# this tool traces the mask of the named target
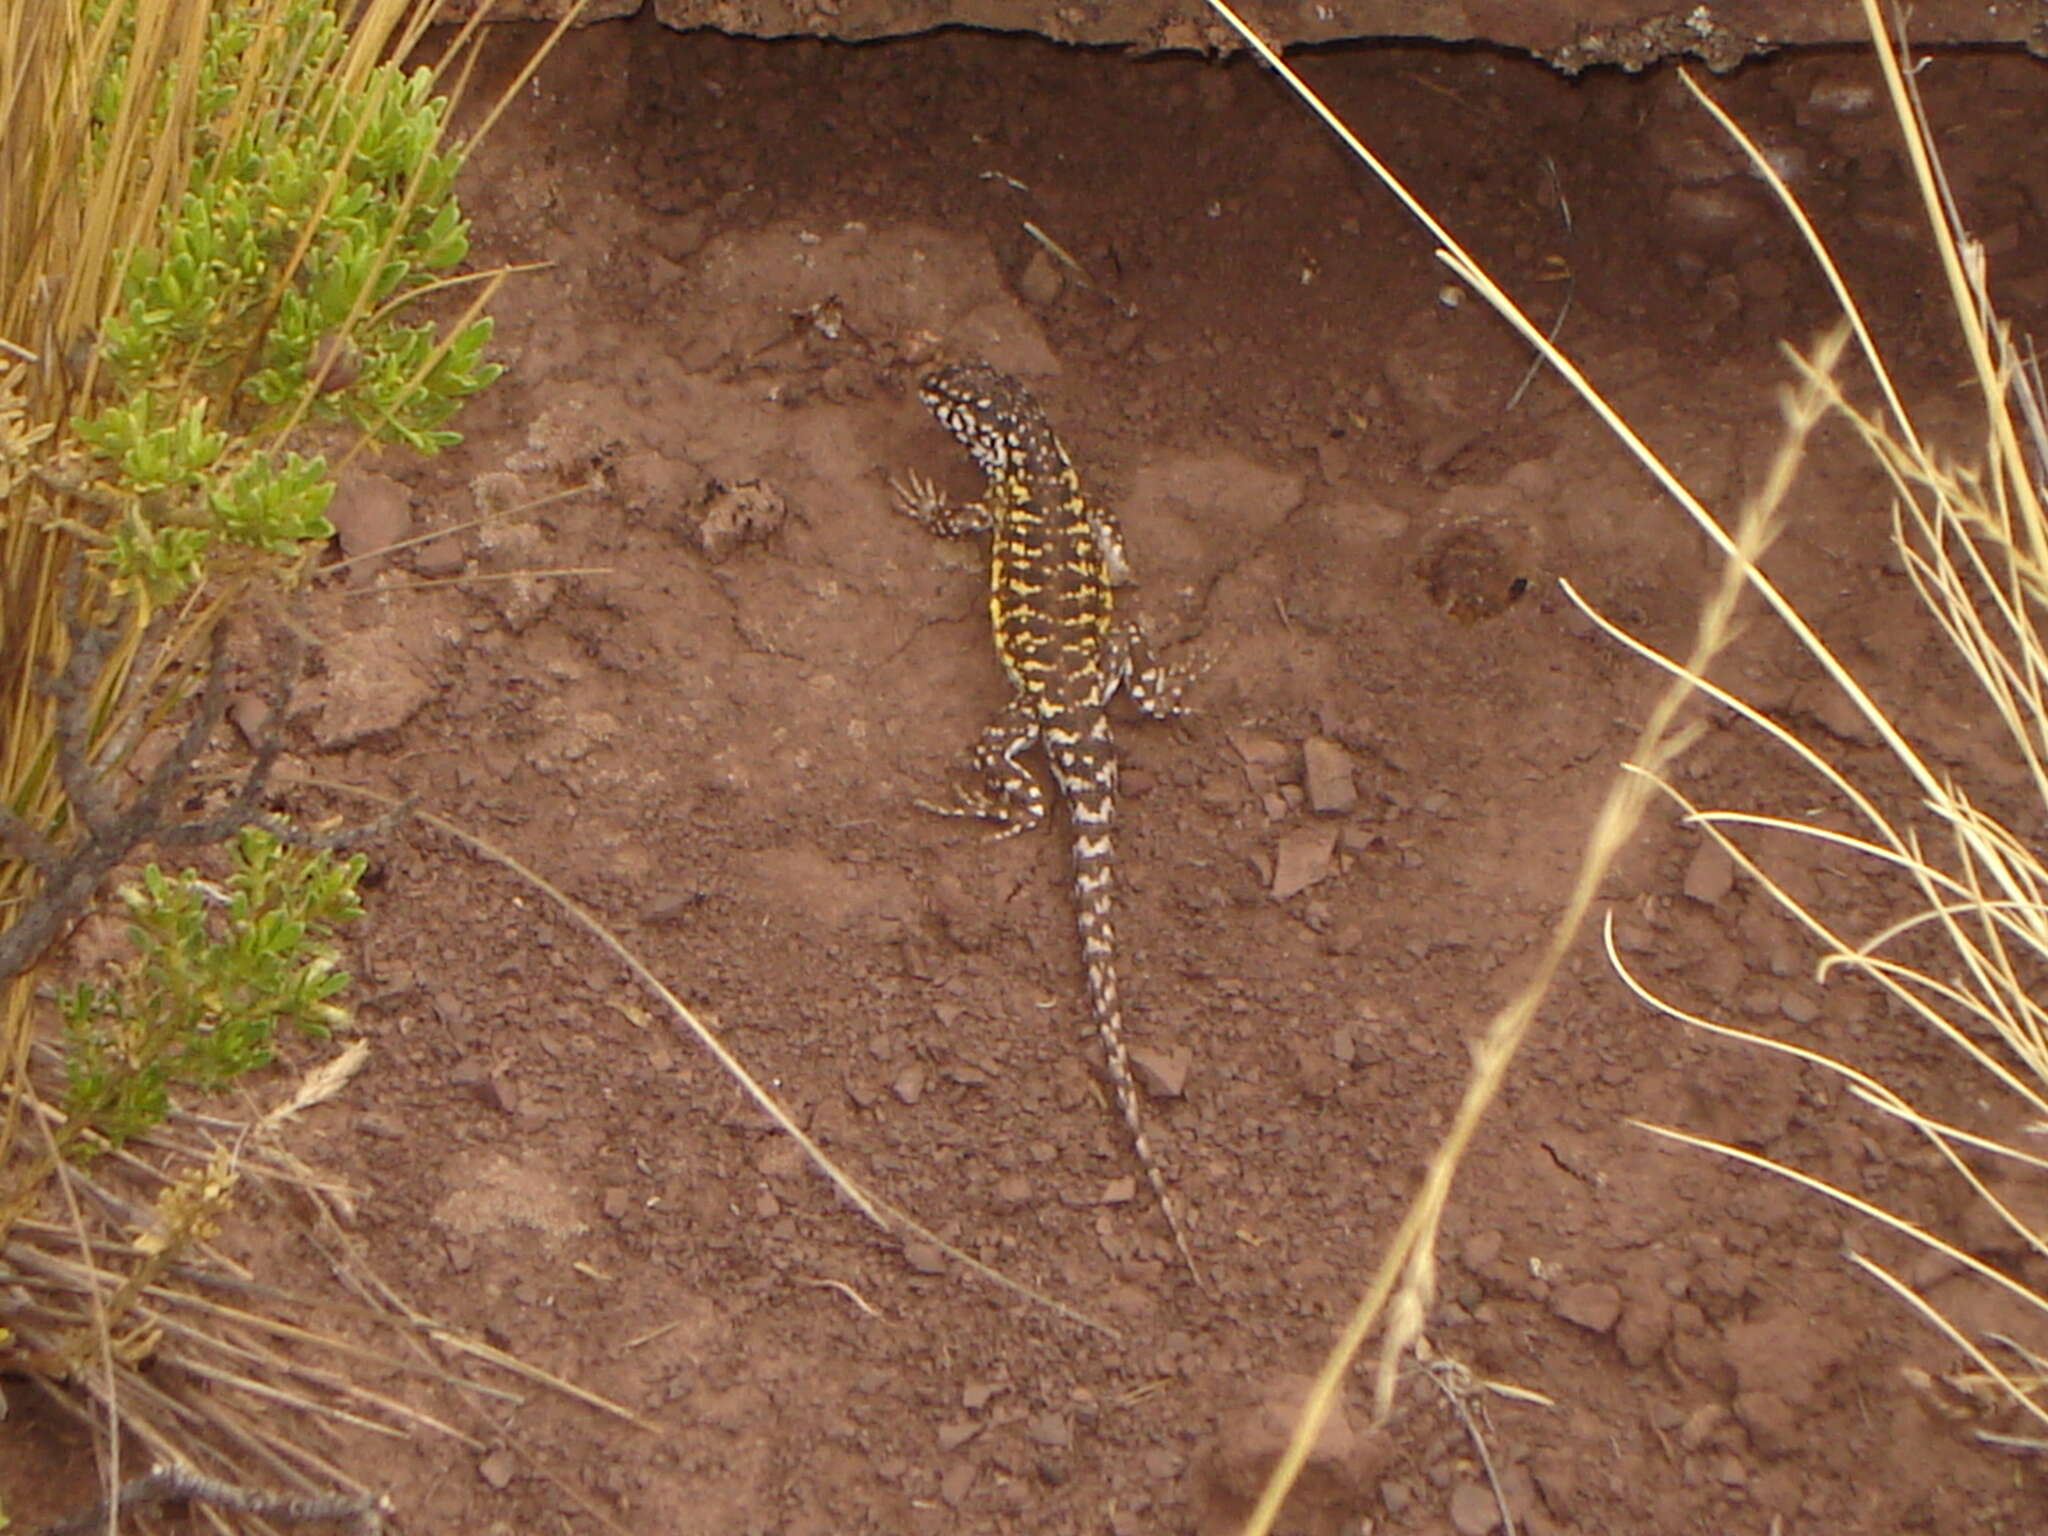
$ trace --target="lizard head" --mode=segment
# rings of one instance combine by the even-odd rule
[[[982,363],[964,363],[942,366],[925,377],[920,390],[921,398],[939,421],[968,451],[985,472],[998,475],[1013,469],[1025,453],[1024,427],[1039,414],[1036,404],[1016,380]]]

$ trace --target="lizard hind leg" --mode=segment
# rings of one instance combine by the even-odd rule
[[[996,824],[996,837],[1005,838],[1035,829],[1044,821],[1047,812],[1045,789],[1017,757],[1039,740],[1039,724],[1014,700],[985,728],[970,754],[970,765],[980,784],[960,789],[951,804],[920,800],[915,803],[922,809],[942,815],[980,819]]]

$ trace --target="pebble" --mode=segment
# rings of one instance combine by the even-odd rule
[[[1130,1063],[1141,1086],[1151,1098],[1177,1099],[1183,1096],[1192,1061],[1192,1053],[1187,1051],[1167,1052],[1145,1047],[1132,1047],[1129,1052]]]
[[[1279,837],[1274,861],[1271,892],[1276,900],[1286,900],[1329,876],[1334,870],[1334,857],[1339,831],[1334,827],[1307,827],[1289,830]]]
[[[509,1485],[516,1471],[516,1460],[510,1451],[501,1447],[486,1453],[478,1462],[478,1473],[492,1489],[503,1490]]]
[[[941,1497],[949,1507],[958,1508],[965,1500],[973,1485],[978,1469],[972,1461],[961,1461],[950,1467],[941,1479],[940,1488]]]
[[[1707,841],[1696,848],[1688,865],[1683,882],[1683,893],[1689,899],[1707,906],[1717,905],[1728,895],[1733,886],[1735,866],[1731,855],[1718,843]]]
[[[1487,1536],[1501,1525],[1501,1512],[1499,1503],[1490,1488],[1478,1482],[1460,1482],[1453,1490],[1449,1503],[1450,1521],[1460,1536]]]
[[[1304,772],[1309,805],[1317,815],[1345,815],[1356,807],[1358,796],[1350,756],[1341,745],[1324,737],[1311,737],[1303,744]]]
[[[1072,1445],[1072,1433],[1071,1426],[1067,1419],[1060,1415],[1048,1413],[1033,1418],[1027,1426],[1026,1433],[1031,1440],[1038,1444],[1056,1449],[1066,1449]]]
[[[1612,1330],[1620,1316],[1621,1296],[1617,1286],[1603,1282],[1584,1282],[1562,1288],[1552,1297],[1552,1310],[1563,1319],[1592,1332],[1604,1334]]]
[[[1064,275],[1046,251],[1039,249],[1033,252],[1017,279],[1017,292],[1027,303],[1040,308],[1050,307],[1060,297],[1065,285]]]
[[[1504,1246],[1504,1237],[1500,1229],[1487,1229],[1468,1236],[1460,1248],[1460,1262],[1469,1270],[1476,1272],[1488,1268],[1499,1258]]]
[[[354,580],[360,584],[382,567],[384,559],[380,552],[410,535],[413,514],[408,488],[392,478],[374,472],[348,476],[337,486],[326,513],[336,531],[344,557],[359,564]]]

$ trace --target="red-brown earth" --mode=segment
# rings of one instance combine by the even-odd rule
[[[370,1066],[299,1147],[362,1190],[357,1233],[376,1270],[416,1305],[631,1407],[651,1431],[543,1393],[476,1432],[488,1458],[431,1438],[352,1451],[408,1532],[1228,1531],[1447,1125],[1483,1025],[1529,973],[1658,679],[1575,613],[1557,579],[1656,645],[1682,649],[1714,569],[1705,540],[1487,308],[1452,283],[1420,230],[1261,69],[955,33],[887,45],[759,44],[635,24],[572,35],[466,172],[479,263],[543,263],[495,301],[505,379],[463,415],[464,444],[436,461],[356,463],[337,511],[353,552],[589,483],[591,489],[324,579],[310,621],[324,644],[291,722],[295,772],[407,796],[502,846],[602,918],[707,1019],[837,1161],[951,1242],[1117,1331],[1089,1331],[880,1233],[838,1198],[609,956],[510,874],[415,823],[384,843],[352,955]],[[1930,1218],[1964,1211],[1923,1151],[1822,1076],[1707,1039],[1634,1004],[1587,935],[1456,1185],[1429,1337],[1440,1356],[1552,1400],[1473,1402],[1517,1529],[1528,1533],[2020,1531],[2039,1527],[2039,1474],[1963,1438],[1900,1375],[1953,1368],[1949,1347],[1844,1260],[1845,1243],[1910,1266],[1905,1247],[1786,1183],[1653,1140],[1632,1117],[1724,1136]],[[1303,71],[1712,504],[1732,514],[1779,443],[1780,338],[1807,345],[1834,311],[1796,237],[1670,72],[1566,78],[1491,52],[1370,46],[1304,59]],[[1118,909],[1127,1027],[1151,1066],[1146,1111],[1214,1292],[1182,1273],[1101,1078],[1073,940],[1065,828],[1005,841],[922,812],[1002,698],[975,547],[934,541],[892,509],[888,478],[912,469],[971,495],[975,471],[914,398],[928,360],[979,354],[1032,381],[1091,486],[1121,514],[1136,580],[1119,598],[1168,649],[1213,663],[1181,722],[1124,721]],[[1701,1011],[1850,1054],[1939,1110],[1970,1114],[1978,1081],[1855,984],[1816,984],[1801,936],[1659,804],[1604,890],[1631,963]],[[1953,323],[1866,57],[1785,55],[1706,85],[1789,169],[1936,435],[1967,451],[1976,433]],[[2020,781],[1918,610],[1889,539],[1887,488],[1838,426],[1817,440],[1770,568],[1935,755],[2012,814]],[[1950,174],[2020,326],[2048,319],[2048,72],[2023,56],[1947,55],[1921,74]],[[1382,1430],[1361,1376],[1284,1529],[1483,1534],[1498,1518],[1471,1433],[1429,1377],[1409,1375]],[[1881,753],[1760,617],[1724,669],[1729,682],[1884,785]],[[1825,797],[1780,754],[1719,718],[1683,767],[1686,790],[1719,803],[1799,812]],[[1860,932],[1897,904],[1876,871],[1788,846],[1788,878]],[[534,34],[490,41],[499,79]]]

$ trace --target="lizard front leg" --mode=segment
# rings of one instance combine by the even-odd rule
[[[898,511],[918,522],[929,531],[941,537],[961,537],[990,531],[996,522],[989,509],[981,502],[951,504],[931,481],[911,470],[902,480],[892,477],[889,484],[896,498]]]

